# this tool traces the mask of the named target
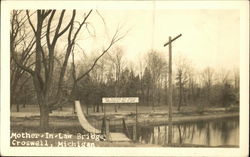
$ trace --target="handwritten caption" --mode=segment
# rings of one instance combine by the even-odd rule
[[[33,133],[23,132],[19,133],[15,132],[12,132],[10,136],[11,142],[11,146],[23,147],[27,146],[28,147],[94,147],[96,146],[96,142],[101,141],[105,141],[106,139],[105,135],[101,134],[89,133],[85,134],[77,133],[76,135],[72,134],[64,133],[47,133],[49,132],[41,133]]]

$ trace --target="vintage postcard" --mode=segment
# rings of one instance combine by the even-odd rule
[[[249,1],[97,1],[3,1],[1,7],[1,156],[52,156],[56,155],[65,156],[243,156],[248,156],[249,96]]]

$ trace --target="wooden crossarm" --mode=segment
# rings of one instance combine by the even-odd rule
[[[166,46],[171,42],[172,42],[178,38],[182,36],[182,34],[181,34],[177,36],[170,41],[164,44],[164,48]]]

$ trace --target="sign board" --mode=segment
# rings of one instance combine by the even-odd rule
[[[103,97],[102,99],[102,103],[138,103],[139,101],[139,97]]]

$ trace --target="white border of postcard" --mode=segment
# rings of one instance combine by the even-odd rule
[[[249,45],[249,2],[246,0],[244,1],[154,1],[156,2],[150,1],[1,1],[1,12],[1,138],[1,155],[6,156],[6,155],[10,156],[33,156],[37,155],[42,156],[51,156],[55,155],[64,156],[117,156],[115,155],[124,156],[174,156],[248,156],[249,132],[248,133],[249,125]],[[53,8],[58,9],[88,9],[92,8],[97,9],[152,9],[152,4],[155,3],[156,9],[233,9],[240,10],[240,148],[183,148],[179,147],[175,148],[136,148],[132,147],[124,148],[119,147],[85,148],[66,147],[62,148],[41,147],[10,147],[10,116],[9,103],[10,105],[9,78],[9,32],[10,10],[15,9],[36,9],[40,8],[49,9]]]

